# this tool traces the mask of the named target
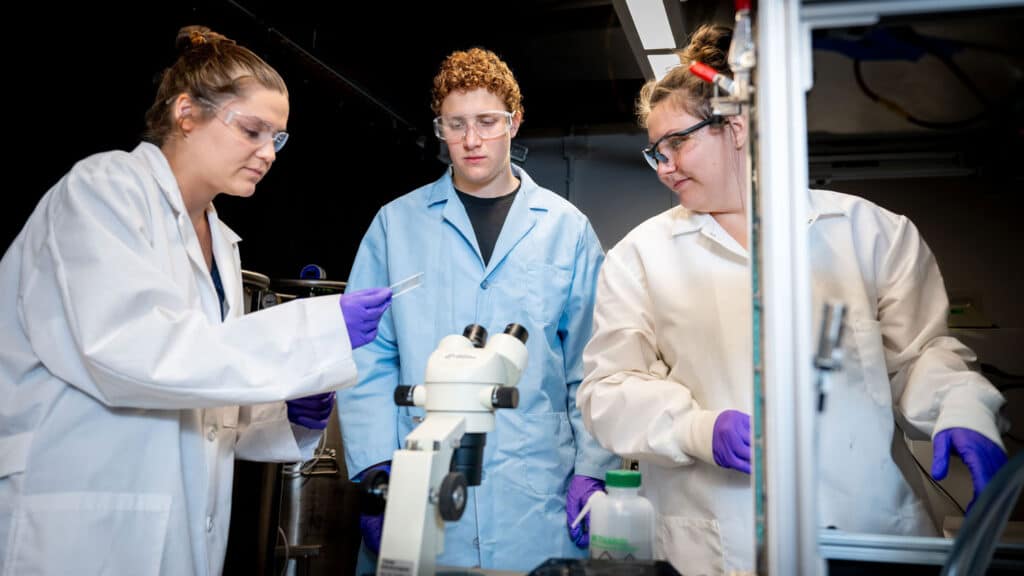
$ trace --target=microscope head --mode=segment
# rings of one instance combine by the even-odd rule
[[[486,433],[493,430],[495,425],[494,409],[515,408],[518,404],[518,390],[516,386],[526,365],[528,354],[525,345],[528,335],[526,329],[517,324],[509,324],[503,332],[488,339],[486,331],[483,327],[473,324],[466,327],[462,335],[450,335],[443,338],[428,360],[424,385],[412,387],[402,386],[396,388],[395,399],[399,405],[425,406],[427,413],[423,426],[432,421],[431,416],[455,416],[464,421],[464,428],[459,436],[451,465],[451,470],[462,472],[470,486],[480,485]],[[408,437],[417,437],[417,430]]]
[[[508,325],[503,332],[488,339],[486,329],[476,324],[467,325],[462,335],[450,335],[443,338],[428,360],[424,384],[428,386],[438,384],[447,385],[456,384],[515,387],[526,365],[528,353],[525,344],[528,337],[527,329],[515,323]],[[432,406],[429,402],[426,409],[431,410]],[[447,411],[438,405],[438,410]]]
[[[513,387],[517,385],[523,370],[525,370],[528,356],[525,344],[528,338],[527,328],[515,323],[507,325],[503,333],[495,336],[487,342],[486,348],[493,351],[503,359],[505,366],[505,375],[503,386]]]

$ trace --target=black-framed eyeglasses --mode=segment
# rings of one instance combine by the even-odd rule
[[[708,125],[717,126],[725,122],[722,116],[716,114],[683,130],[666,134],[649,146],[642,150],[645,159],[652,169],[657,170],[659,164],[669,162],[669,154],[675,153],[689,138],[695,132]]]

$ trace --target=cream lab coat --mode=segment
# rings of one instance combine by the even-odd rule
[[[711,217],[677,206],[639,225],[609,253],[600,276],[595,314],[595,333],[584,354],[586,376],[577,397],[589,429],[608,450],[641,461],[645,491],[658,513],[656,552],[685,574],[719,574],[753,568],[753,505],[749,475],[715,466],[712,454],[713,424],[726,408],[751,412],[752,387],[751,284],[748,255]],[[839,299],[848,305],[842,373],[833,379],[827,410],[819,421],[819,514],[823,525],[848,531],[894,534],[931,534],[934,530],[920,498],[913,492],[893,460],[894,411],[908,432],[926,438],[945,428],[961,426],[977,430],[1002,446],[995,417],[1004,400],[995,388],[965,364],[974,359],[972,352],[946,333],[947,297],[936,261],[910,221],[860,198],[826,191],[811,191],[809,226],[814,312],[819,313],[825,298]]]
[[[142,143],[132,152],[103,153],[81,161],[46,194],[0,262],[0,575],[9,576],[72,574],[143,576],[217,575],[221,573],[227,542],[234,458],[298,461],[314,447],[318,433],[288,423],[284,400],[354,384],[356,371],[337,295],[298,301],[244,316],[237,236],[219,221],[212,206],[208,210],[214,252],[226,294],[227,319],[222,322],[220,304],[171,168],[158,147]]]

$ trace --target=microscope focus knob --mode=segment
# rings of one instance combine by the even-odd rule
[[[517,407],[519,398],[518,388],[511,386],[498,386],[493,389],[491,397],[491,403],[494,408],[502,408],[509,409]]]
[[[459,520],[463,514],[467,502],[468,494],[467,482],[465,476],[459,472],[449,472],[443,479],[440,487],[438,504],[439,508],[439,512],[443,520],[450,522],[454,522]]]
[[[361,513],[368,515],[378,515],[384,512],[387,495],[389,476],[387,471],[380,469],[374,469],[367,472],[360,483],[361,494],[360,503]]]
[[[400,385],[395,388],[394,393],[394,401],[397,406],[415,406],[414,399],[414,390],[415,386],[410,386]]]

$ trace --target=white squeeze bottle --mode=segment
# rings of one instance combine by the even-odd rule
[[[639,471],[612,470],[605,473],[607,494],[600,492],[594,493],[581,513],[581,518],[590,508],[590,557],[596,559],[635,560],[652,560],[654,540],[654,510],[650,502],[638,493],[642,477]]]

